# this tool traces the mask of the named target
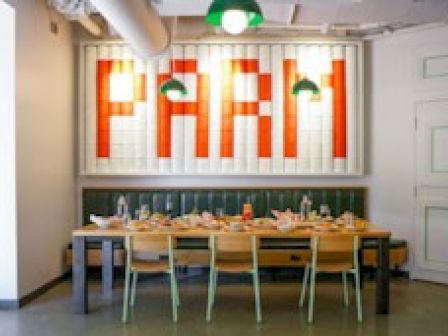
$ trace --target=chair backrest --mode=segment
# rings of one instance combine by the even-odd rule
[[[357,240],[357,236],[352,235],[348,234],[343,234],[330,232],[328,233],[313,233],[313,243],[317,238],[317,252],[333,253],[337,253],[352,252],[356,249],[356,245],[355,240]],[[312,246],[315,247],[314,243]]]
[[[259,240],[254,236],[238,233],[233,234],[227,233],[228,234],[214,236],[209,242],[210,246],[214,241],[216,252],[236,252],[240,253],[249,252],[253,252],[253,248],[257,249],[259,245]]]
[[[171,249],[175,248],[175,240],[170,235],[164,234],[153,234],[137,233],[128,237],[127,244],[126,248],[134,253],[139,252],[168,253]]]
[[[358,256],[359,240],[358,236],[352,234],[342,233],[327,232],[323,233],[314,233],[312,237],[312,241],[311,245],[312,249],[312,257],[317,263],[326,262],[344,262],[357,263]]]

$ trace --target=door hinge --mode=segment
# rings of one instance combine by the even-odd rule
[[[414,126],[416,131],[418,127],[418,122],[417,117],[415,117],[414,122]]]
[[[414,186],[414,196],[416,199],[417,195],[417,186]]]

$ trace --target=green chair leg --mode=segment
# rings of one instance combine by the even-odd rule
[[[218,272],[216,271],[214,271],[213,274],[213,285],[212,306],[214,306],[215,302],[217,287],[218,276]]]
[[[129,299],[130,284],[130,280],[131,272],[129,267],[126,267],[125,276],[125,285],[123,299],[123,303],[122,322],[126,323],[128,319]]]
[[[213,268],[210,268],[209,279],[208,298],[206,316],[206,321],[209,322],[211,321],[211,312],[213,303],[214,291],[214,276],[215,278],[214,272],[215,272]]]
[[[259,277],[258,270],[255,270],[252,275],[253,275],[253,281],[255,298],[255,302],[256,314],[257,321],[259,324],[262,320],[262,316],[260,298],[260,292]]]
[[[356,296],[357,314],[357,318],[358,322],[362,322],[363,319],[362,314],[362,307],[361,296],[360,283],[360,279],[359,270],[355,270],[355,282]]]
[[[309,280],[309,275],[310,269],[309,265],[306,265],[302,282],[301,292],[300,296],[299,307],[303,307],[305,302],[306,294],[307,284]]]
[[[347,274],[346,272],[342,272],[343,291],[343,298],[344,306],[347,307],[348,307],[349,303],[348,291],[347,278]]]
[[[133,272],[132,275],[132,284],[131,293],[130,306],[134,308],[136,296],[136,289],[138,278],[138,272]]]
[[[176,322],[177,322],[177,308],[178,304],[177,303],[176,286],[175,281],[176,281],[174,273],[172,269],[170,273],[171,294],[172,307],[173,321]]]
[[[315,267],[312,267],[311,270],[310,290],[309,304],[308,309],[308,323],[312,323],[313,321],[314,308],[315,294],[315,284],[316,274]]]
[[[178,284],[176,276],[174,274],[175,282],[176,296],[176,300],[177,306],[180,306],[180,298]]]

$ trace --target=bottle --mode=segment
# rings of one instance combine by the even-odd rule
[[[302,220],[306,220],[308,218],[310,211],[310,207],[308,197],[307,195],[303,195],[300,205],[300,216]]]
[[[167,218],[170,219],[172,218],[173,204],[173,203],[170,197],[167,197],[166,204],[166,210]]]
[[[129,215],[129,210],[127,201],[124,195],[120,195],[117,202],[117,215],[119,218],[123,218],[124,216]]]
[[[306,211],[306,213],[307,219],[310,215],[312,210],[312,203],[311,198],[310,200],[307,196]]]
[[[243,205],[243,210],[242,212],[243,220],[251,220],[253,217],[253,208],[251,203],[246,203],[244,204]]]

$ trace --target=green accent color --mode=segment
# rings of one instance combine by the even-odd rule
[[[211,251],[210,264],[209,283],[208,296],[206,316],[206,321],[209,322],[211,321],[211,315],[212,307],[214,303],[215,299],[216,285],[217,281],[215,281],[215,273],[216,253],[216,249],[215,236],[210,236],[210,240]]]
[[[349,306],[348,287],[347,284],[347,274],[346,272],[342,272],[343,291],[344,306],[347,307]]]
[[[307,285],[309,280],[310,266],[307,264],[305,267],[303,281],[302,279],[301,295],[300,293],[299,307],[301,308],[303,307],[305,302]]]
[[[304,77],[304,78],[295,83],[292,89],[292,94],[297,95],[302,91],[310,91],[314,94],[318,94],[319,93],[319,89],[317,85],[312,81]]]
[[[222,25],[222,18],[225,11],[230,10],[239,10],[243,11],[247,14],[248,18],[248,27],[256,27],[264,21],[263,15],[261,9],[258,4],[255,0],[214,0],[210,6],[206,15],[205,20],[207,24],[218,27]]]
[[[124,195],[128,202],[130,214],[134,214],[136,209],[140,208],[143,204],[148,205],[149,211],[164,213],[167,199],[172,202],[172,215],[177,216],[188,214],[195,208],[200,212],[205,211],[215,212],[217,208],[222,208],[226,214],[236,214],[241,212],[244,203],[252,202],[255,217],[271,216],[271,210],[275,209],[284,210],[289,207],[294,211],[299,212],[299,205],[303,195],[309,195],[313,202],[312,209],[319,211],[320,205],[324,203],[329,205],[332,216],[339,216],[346,210],[351,210],[357,217],[367,218],[367,210],[365,206],[367,198],[366,189],[362,187],[332,188],[319,187],[315,188],[299,187],[290,188],[234,189],[212,189],[208,188],[198,189],[84,189],[82,201],[83,224],[89,224],[89,214],[110,216],[115,214],[117,201],[120,195]]]
[[[133,272],[132,275],[133,275],[132,280],[131,297],[130,306],[134,308],[136,296],[136,288],[138,280],[138,272]]]
[[[131,274],[131,270],[130,266],[131,262],[131,253],[127,253],[126,259],[125,278],[125,286],[123,296],[123,304],[122,323],[127,323],[128,319],[129,301],[130,300],[129,295],[130,288]],[[126,237],[125,244],[127,250],[129,251],[132,249],[131,246],[132,242],[130,237]]]
[[[170,78],[172,79],[169,79],[162,84],[160,90],[161,94],[165,95],[171,90],[175,90],[180,91],[184,96],[187,92],[185,85],[180,81],[174,78]]]

